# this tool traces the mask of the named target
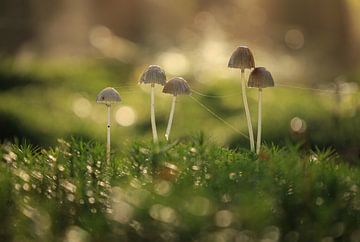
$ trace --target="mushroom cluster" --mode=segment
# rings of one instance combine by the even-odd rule
[[[261,146],[262,118],[262,89],[268,87],[274,86],[274,82],[270,72],[263,67],[255,67],[255,63],[253,55],[249,48],[245,46],[239,46],[232,54],[228,63],[228,68],[237,68],[241,70],[241,79],[242,95],[248,129],[251,151],[255,151],[255,144],[250,112],[247,99],[246,90],[245,70],[247,69],[252,70],[248,78],[247,86],[251,88],[258,88],[258,123],[257,134],[256,153],[259,154]],[[173,95],[169,118],[165,134],[166,141],[169,141],[170,134],[174,116],[177,97],[181,95],[191,95],[191,90],[189,85],[185,79],[181,77],[175,77],[167,81],[165,72],[159,65],[149,65],[142,74],[139,81],[140,84],[151,84],[151,90],[150,106],[151,116],[151,124],[154,144],[158,144],[158,137],[156,125],[155,110],[155,86],[156,84],[164,86],[162,91],[163,93]],[[111,105],[121,101],[121,98],[118,92],[113,88],[107,87],[98,94],[96,101],[106,105],[108,110],[107,119],[107,135],[106,158],[108,163],[110,160],[110,138],[111,116]]]
[[[246,91],[246,87],[244,73],[245,75],[245,69],[250,69],[254,68],[250,74],[247,85],[249,87],[258,88],[259,92],[258,97],[258,121],[257,136],[256,153],[259,154],[260,153],[261,141],[262,102],[262,89],[268,87],[274,87],[274,82],[270,72],[263,67],[259,67],[255,68],[255,63],[253,55],[251,51],[248,47],[244,46],[240,46],[233,52],[228,63],[228,67],[233,68],[237,68],[241,69],[241,76],[242,92],[243,100],[249,133],[250,147],[251,151],[255,151],[255,145],[250,113],[247,100]]]
[[[155,113],[155,101],[154,103],[155,95],[155,84],[158,84],[164,86],[162,93],[173,94],[173,99],[167,127],[165,135],[166,140],[168,141],[172,124],[173,119],[175,110],[176,98],[179,95],[188,95],[191,93],[190,88],[188,84],[183,77],[177,77],[173,78],[166,82],[166,75],[164,70],[160,66],[156,65],[150,65],[143,73],[140,78],[139,83],[151,84],[151,123],[153,135],[153,139],[154,143],[158,144],[158,138],[156,126]]]

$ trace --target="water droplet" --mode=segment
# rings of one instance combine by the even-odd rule
[[[20,190],[21,186],[20,184],[16,183],[14,186],[16,190]]]
[[[75,193],[77,188],[76,187],[75,185],[70,182],[66,180],[62,180],[60,184],[60,185],[68,191],[72,193]]]
[[[52,155],[48,155],[49,159],[54,162],[56,161],[56,158]]]
[[[30,181],[30,177],[25,171],[21,170],[20,170],[15,173],[18,177],[20,177],[24,182],[28,182]]]
[[[65,167],[62,165],[58,165],[58,169],[61,173],[62,172],[65,170]]]
[[[235,180],[236,178],[236,173],[235,172],[231,172],[230,174],[229,172],[229,179],[231,180]]]
[[[200,167],[196,165],[193,165],[192,168],[192,170],[197,171],[201,170],[200,169]]]
[[[75,198],[74,194],[67,194],[67,200],[71,202],[72,202],[76,199]]]
[[[4,154],[3,157],[3,159],[9,163],[13,162],[11,161],[16,161],[17,157],[17,156],[14,152],[10,151],[9,152],[8,154]]]
[[[197,153],[197,149],[195,147],[191,147],[190,150],[190,151],[192,154],[196,154]]]
[[[28,183],[24,183],[22,188],[24,189],[22,190],[29,191],[31,190],[29,189],[31,189],[29,184]]]
[[[86,194],[88,197],[92,197],[94,194],[92,190],[88,190],[86,193]]]
[[[92,172],[93,174],[93,168],[89,165],[87,165],[86,168],[87,168],[87,172],[91,174]]]
[[[32,175],[35,179],[42,180],[43,179],[43,175],[39,172],[38,171],[34,171],[33,170]]]
[[[93,197],[89,197],[88,200],[90,204],[94,204],[95,202],[95,198]]]

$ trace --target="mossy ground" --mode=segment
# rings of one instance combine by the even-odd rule
[[[127,144],[122,150],[114,150],[110,164],[105,163],[105,148],[102,144],[74,139],[70,141],[59,140],[58,145],[47,149],[36,148],[26,144],[5,144],[1,146],[0,185],[0,241],[276,241],[358,241],[360,237],[360,170],[358,166],[350,166],[330,150],[303,152],[296,146],[279,147],[270,145],[265,146],[259,157],[244,149],[233,150],[214,144],[201,135],[156,147],[149,142],[135,142]]]

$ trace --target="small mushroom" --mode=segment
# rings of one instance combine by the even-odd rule
[[[248,83],[248,87],[257,88],[258,88],[259,92],[258,97],[258,122],[257,139],[257,143],[256,152],[258,155],[260,151],[261,141],[261,134],[262,106],[262,89],[268,87],[272,87],[274,86],[274,82],[271,73],[268,71],[263,67],[256,67],[251,73],[249,77]]]
[[[144,72],[141,77],[139,83],[150,84],[151,84],[151,103],[150,107],[151,111],[151,123],[154,143],[158,143],[158,138],[156,126],[155,111],[155,95],[154,90],[155,84],[159,84],[163,86],[166,82],[166,76],[164,71],[160,66],[154,65],[150,65]]]
[[[166,82],[163,89],[163,93],[172,94],[173,96],[172,104],[167,127],[165,135],[166,140],[168,141],[172,124],[174,114],[175,110],[176,99],[178,95],[190,95],[191,91],[189,86],[185,79],[181,77],[176,77]]]
[[[106,160],[108,164],[110,160],[110,134],[111,120],[110,115],[111,117],[111,105],[114,103],[120,102],[121,98],[119,94],[115,89],[111,87],[108,87],[104,89],[97,95],[96,102],[101,104],[105,104],[107,107],[108,112],[107,117],[107,137],[106,156]]]
[[[231,68],[237,68],[241,69],[241,76],[242,94],[245,111],[247,122],[250,144],[251,151],[254,151],[255,149],[253,130],[252,126],[250,113],[247,100],[245,80],[244,73],[245,75],[245,69],[250,69],[255,67],[254,58],[252,53],[250,49],[246,46],[239,46],[232,54],[228,63],[228,67]]]

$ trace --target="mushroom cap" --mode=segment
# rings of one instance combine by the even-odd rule
[[[190,87],[187,82],[186,80],[181,77],[175,77],[166,82],[166,84],[165,84],[162,92],[164,93],[173,94],[174,96],[181,95],[190,95],[191,93]]]
[[[232,54],[230,58],[228,63],[228,67],[232,68],[249,69],[254,68],[255,66],[254,58],[252,53],[250,49],[246,46],[240,46],[236,48],[236,49]]]
[[[100,92],[97,96],[96,101],[97,103],[108,104],[119,102],[121,101],[121,98],[119,94],[115,89],[111,87],[106,87],[108,88],[105,88],[101,91]]]
[[[164,85],[166,82],[166,76],[165,72],[160,66],[156,65],[150,65],[143,73],[140,78],[139,83],[152,84],[157,84]]]
[[[256,67],[251,73],[249,77],[248,83],[248,87],[264,88],[268,87],[272,87],[274,86],[274,82],[271,73],[268,71],[263,67]]]

